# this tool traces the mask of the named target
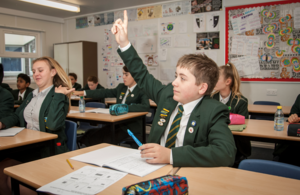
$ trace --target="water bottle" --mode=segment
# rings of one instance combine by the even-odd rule
[[[84,101],[83,96],[81,96],[79,102],[79,111],[80,113],[84,113],[85,111],[85,99]]]
[[[283,131],[284,129],[284,115],[282,110],[282,106],[277,106],[277,111],[275,112],[274,123],[274,130],[279,131]]]

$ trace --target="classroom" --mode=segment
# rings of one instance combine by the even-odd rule
[[[178,184],[182,194],[235,194],[247,192],[251,194],[299,194],[300,178],[299,142],[300,98],[298,89],[300,80],[300,2],[296,0],[254,0],[250,1],[230,0],[176,0],[116,1],[109,2],[65,0],[61,1],[80,7],[80,11],[72,12],[26,2],[28,0],[0,0],[0,64],[3,64],[4,72],[0,93],[15,98],[13,110],[1,111],[4,101],[0,104],[0,171],[0,194],[34,194],[35,190],[57,194],[63,194],[77,185],[82,188],[76,194],[121,194],[127,194],[131,185],[144,181],[156,182],[155,178],[171,175],[167,180],[185,180]],[[125,164],[141,155],[145,159],[133,170],[114,161],[116,157]],[[19,81],[31,78],[25,94],[18,93]],[[1,129],[14,126],[25,127],[16,129],[15,135],[7,137]],[[91,178],[100,173],[110,175],[101,183],[92,183]],[[76,177],[82,181],[87,182],[89,186],[77,183],[63,185],[59,182],[74,182],[69,178]],[[282,129],[274,131],[278,113],[282,119]],[[41,157],[36,158],[36,147],[41,147]],[[40,66],[50,65],[50,69],[42,73]],[[203,66],[199,74],[195,74],[194,66]],[[4,85],[10,88],[12,95],[3,92]],[[214,67],[205,69],[205,63],[196,63],[203,60]],[[196,59],[190,69],[186,61]],[[126,129],[131,129],[136,138],[129,136]],[[1,162],[6,158],[15,159],[7,164]],[[85,113],[80,109],[84,99]],[[35,116],[37,122],[27,122]],[[162,183],[157,188],[155,192],[162,190]],[[68,80],[76,79],[76,86]],[[49,87],[59,82],[60,87]],[[45,90],[45,95],[39,92],[39,88]],[[102,160],[100,156],[112,156]],[[196,81],[189,87],[192,78]],[[171,136],[172,128],[177,132]],[[112,169],[124,171],[114,173]],[[85,178],[77,173],[87,174]],[[128,19],[126,24],[124,9]],[[200,58],[205,54],[208,58]],[[270,186],[278,187],[270,190]],[[57,187],[57,191],[50,190]]]

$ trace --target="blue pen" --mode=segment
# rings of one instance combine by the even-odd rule
[[[139,147],[143,145],[134,135],[129,129],[127,131],[130,136],[132,137]]]

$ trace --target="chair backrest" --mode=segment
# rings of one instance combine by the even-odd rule
[[[72,151],[76,149],[77,132],[77,124],[75,122],[67,120],[65,120],[65,132],[67,136],[67,146],[70,152],[71,151]]]
[[[300,180],[300,167],[284,163],[273,161],[266,160],[252,159],[247,159],[240,162],[238,169],[239,168],[240,169],[257,172],[274,175],[284,177]]]
[[[256,101],[252,104],[257,105],[275,105],[280,106],[280,103],[276,102],[268,101]]]
[[[101,108],[105,108],[105,104],[104,103],[96,102],[87,102],[86,105],[86,107]]]
[[[151,113],[151,116],[147,116],[148,114],[146,116],[146,124],[152,124],[152,122],[154,118],[155,113],[155,109],[154,108],[150,108],[149,113]]]

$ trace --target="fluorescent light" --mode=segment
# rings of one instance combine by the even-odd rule
[[[54,8],[61,9],[74,12],[80,12],[80,7],[77,5],[60,1],[50,0],[19,0],[22,1],[37,4]]]

